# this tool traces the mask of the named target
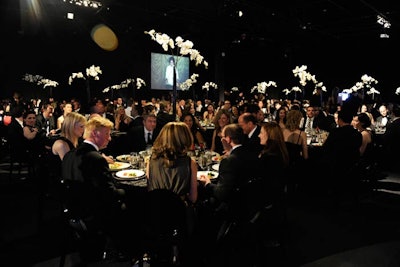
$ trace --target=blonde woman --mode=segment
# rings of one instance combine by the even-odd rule
[[[215,128],[213,132],[212,138],[211,151],[219,153],[221,155],[225,154],[224,153],[224,148],[221,140],[222,134],[222,129],[227,125],[232,123],[232,121],[231,112],[225,109],[220,109],[217,113],[215,117],[213,123],[214,121]]]
[[[86,122],[86,118],[82,115],[75,112],[71,112],[65,116],[64,121],[61,127],[61,133],[59,138],[53,143],[52,148],[52,154],[59,157],[61,161],[65,154],[72,149],[77,147],[79,138],[81,138],[84,132]]]
[[[78,146],[79,140],[83,135],[86,123],[86,118],[82,115],[75,112],[71,112],[65,116],[64,121],[61,127],[61,134],[53,144],[51,147],[51,151],[48,155],[47,163],[49,176],[54,180],[59,179],[61,174],[61,165],[64,157],[67,152],[74,149]]]
[[[123,132],[127,132],[130,127],[130,122],[131,124],[132,120],[129,116],[127,116],[125,112],[125,108],[122,106],[118,106],[115,113],[115,120],[114,118],[115,123],[114,128],[115,130]]]

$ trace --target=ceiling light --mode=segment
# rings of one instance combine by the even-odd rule
[[[391,23],[383,17],[379,15],[377,15],[377,23],[381,25],[383,25],[384,28],[389,28],[391,27]]]
[[[385,39],[389,38],[389,35],[385,33],[381,33],[380,36],[381,39]]]
[[[69,2],[67,3],[74,4],[80,6],[88,7],[97,9],[98,7],[99,9],[102,5],[102,3],[98,1],[86,0],[62,0],[65,2]]]
[[[74,13],[68,12],[67,15],[67,19],[73,20],[74,18]]]

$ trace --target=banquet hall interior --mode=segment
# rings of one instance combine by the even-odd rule
[[[302,100],[313,96],[313,85],[323,82],[323,99],[336,98],[343,92],[351,92],[365,75],[376,80],[373,90],[362,92],[362,101],[376,107],[383,103],[400,103],[400,83],[397,66],[400,61],[400,6],[393,1],[361,0],[292,0],[270,1],[260,0],[148,1],[104,0],[4,0],[0,3],[2,47],[0,51],[0,100],[12,99],[14,92],[19,92],[27,99],[80,99],[84,108],[88,108],[90,98],[113,100],[118,97],[149,101],[153,98],[171,97],[201,100],[210,99],[216,103],[240,93],[254,99],[253,89],[270,80],[278,86],[269,86],[261,93],[270,99]],[[301,188],[287,201],[284,241],[276,246],[269,243],[265,256],[266,266],[283,267],[351,266],[370,267],[374,266],[391,267],[400,266],[400,174],[382,167],[355,203],[333,204],[325,188],[316,186]],[[74,266],[77,262],[77,248],[73,246],[72,237],[65,238],[63,215],[57,198],[41,190],[29,176],[31,171],[24,165],[20,170],[11,168],[10,147],[2,134],[5,126],[0,122],[0,209],[2,215],[0,237],[0,265],[45,267],[50,266]],[[161,89],[154,78],[160,66],[151,59],[154,53],[177,56],[175,49],[166,50],[147,33],[153,29],[174,39],[179,36],[191,42],[208,63],[208,67],[190,62],[187,75],[198,74],[197,83],[187,90]],[[294,70],[304,65],[315,78],[314,83],[301,86]],[[89,266],[133,266],[131,260],[112,260],[95,262]],[[97,76],[85,75],[85,70],[94,66],[101,69]],[[199,256],[193,260],[200,267],[208,267]],[[145,81],[142,85],[128,84],[132,79]],[[218,86],[213,88],[201,86],[214,81]],[[301,97],[296,92],[296,88],[302,88]],[[84,72],[83,78],[76,75]],[[208,253],[205,247],[201,253]]]

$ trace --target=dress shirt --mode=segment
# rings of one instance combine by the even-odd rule
[[[153,133],[150,131],[145,130],[146,134],[145,135],[145,139],[147,144],[152,143],[152,139]]]
[[[24,127],[23,120],[21,120],[18,118],[16,118],[16,120],[20,125],[22,128]]]
[[[309,129],[313,128],[313,118],[307,117],[306,124],[306,128],[310,128]]]
[[[252,131],[250,131],[249,135],[248,133],[248,138],[251,138],[257,127],[258,126],[254,127]]]
[[[86,140],[82,141],[85,143],[91,144],[94,148],[95,147],[96,150],[99,151],[99,149],[97,145],[90,141]]]

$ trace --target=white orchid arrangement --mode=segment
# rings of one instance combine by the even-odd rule
[[[123,88],[127,88],[131,83],[135,83],[135,79],[131,78],[129,78],[123,81],[119,84],[110,86],[105,88],[102,92],[104,93],[109,92],[110,89],[114,90],[118,90]],[[147,85],[146,84],[144,80],[140,78],[136,78],[136,88],[139,89],[143,86]]]
[[[74,79],[79,78],[77,79],[82,79],[86,80],[86,79],[91,77],[95,80],[99,80],[99,74],[102,74],[102,69],[101,71],[100,67],[92,65],[88,68],[86,68],[86,76],[81,72],[76,73],[72,73],[72,74],[69,78],[69,85],[71,85]]]
[[[42,77],[44,76],[39,75],[25,74],[22,79],[23,80],[33,83],[35,83],[38,85],[43,85],[43,88],[45,88],[49,86],[53,87],[57,87],[59,84],[58,82]]]
[[[184,91],[189,90],[190,87],[195,83],[197,83],[197,79],[199,76],[199,75],[195,73],[191,75],[189,79],[188,79],[182,83],[179,84],[179,86],[183,92]]]
[[[327,90],[325,86],[324,87],[323,82],[317,82],[315,85],[315,90],[314,88],[313,94],[316,94],[319,89],[325,92],[327,92]]]
[[[299,82],[303,87],[307,85],[308,81],[312,81],[315,86],[313,91],[313,95],[317,94],[318,90],[323,90],[321,91],[327,92],[326,88],[323,84],[323,82],[318,82],[315,76],[315,75],[310,74],[312,73],[306,71],[308,67],[305,65],[301,65],[303,66],[296,66],[292,71],[295,77],[298,77],[300,81]],[[286,95],[292,92],[302,92],[302,89],[299,87],[293,87],[291,90],[285,89],[283,91]]]
[[[215,88],[213,89],[218,89],[218,85],[216,83],[212,82],[206,82],[202,87],[203,90],[209,91],[210,87]]]
[[[266,89],[272,86],[274,87],[278,87],[277,86],[276,82],[273,81],[265,82],[266,81],[259,83],[258,84],[252,87],[251,92],[252,93],[257,90],[257,93],[262,94],[266,94]]]
[[[374,85],[379,83],[378,82],[375,78],[374,78],[365,74],[361,76],[361,81],[356,83],[355,85],[348,89],[344,89],[343,92],[351,94],[352,93],[354,93],[362,89],[367,89],[367,92],[365,92],[369,95],[372,94],[373,98],[375,94],[380,94],[380,92],[374,88]]]
[[[300,81],[299,81],[302,86],[306,86],[306,85],[308,81],[313,81],[315,85],[317,82],[315,78],[315,75],[313,75],[310,73],[305,70],[307,70],[307,66],[305,65],[301,65],[303,66],[296,66],[296,68],[292,70],[293,73],[295,77],[299,77]]]
[[[290,89],[285,88],[282,92],[286,94],[287,95],[293,92],[297,93],[298,92],[302,92],[301,88],[297,86],[295,86]]]
[[[146,34],[150,35],[151,39],[159,43],[166,52],[170,49],[173,55],[173,51],[176,46],[180,55],[185,56],[189,55],[191,61],[195,61],[195,65],[203,64],[207,70],[208,66],[208,62],[204,60],[204,58],[197,49],[193,49],[194,43],[188,40],[185,40],[179,36],[174,40],[167,35],[163,33],[159,33],[152,29],[153,30],[143,32]]]

